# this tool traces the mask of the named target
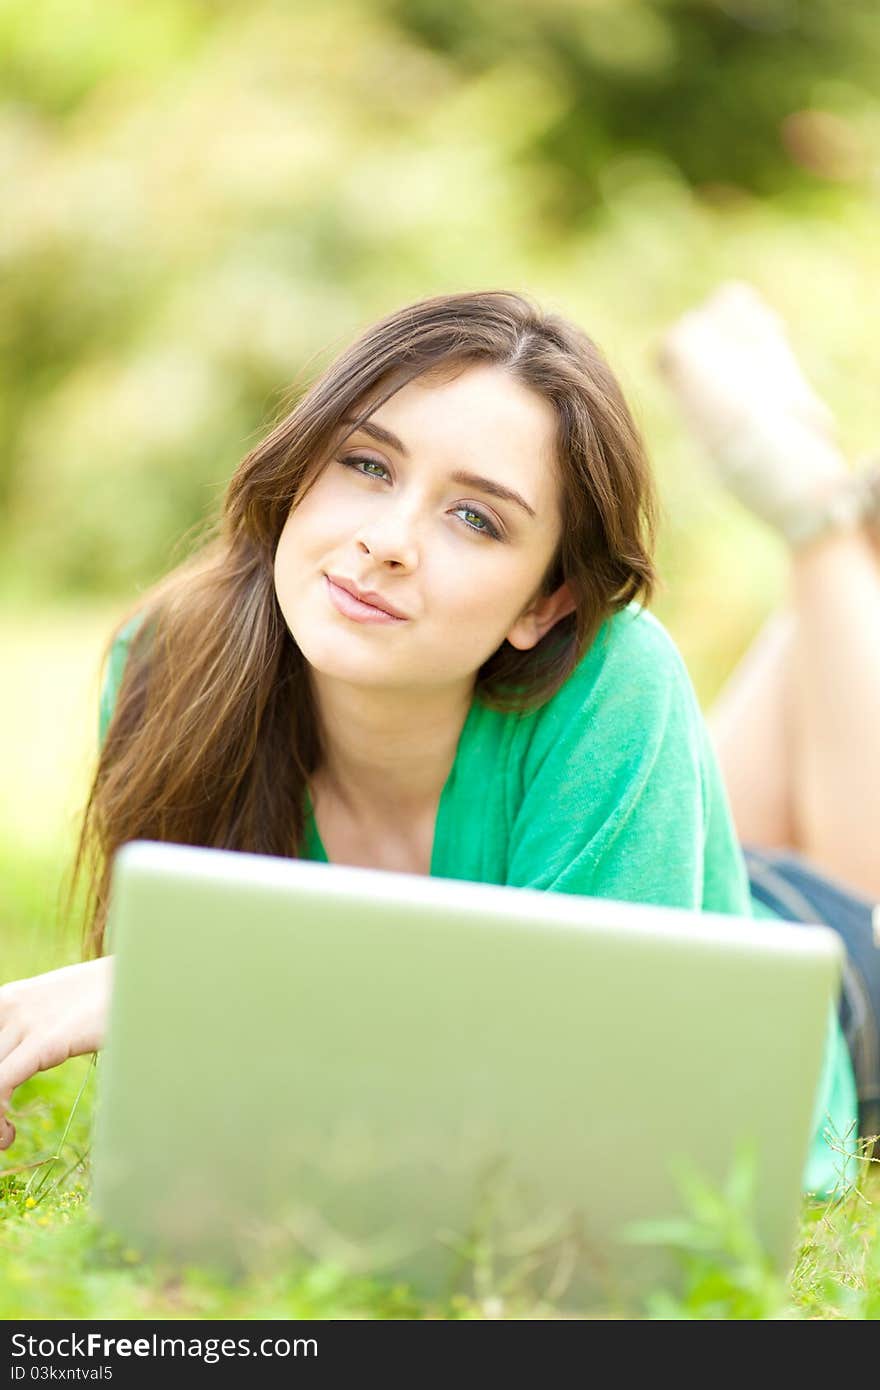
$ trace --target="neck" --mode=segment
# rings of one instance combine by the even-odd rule
[[[323,761],[312,781],[317,791],[329,793],[355,821],[378,819],[378,823],[403,825],[435,809],[454,762],[458,742],[473,697],[473,684],[414,692],[366,689],[326,678],[313,671],[312,680],[323,746]]]

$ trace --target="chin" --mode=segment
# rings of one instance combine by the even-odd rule
[[[373,685],[389,685],[395,682],[387,652],[378,651],[372,652],[354,649],[355,644],[348,642],[337,633],[323,633],[319,635],[311,634],[293,635],[308,665],[324,676],[352,684]]]

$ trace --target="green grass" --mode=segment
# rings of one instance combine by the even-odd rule
[[[101,1226],[90,1209],[90,1137],[96,1074],[89,1058],[77,1058],[24,1084],[13,1097],[18,1139],[0,1159],[0,1318],[497,1318],[572,1316],[562,1298],[550,1305],[496,1279],[490,1249],[473,1250],[469,1285],[480,1293],[427,1304],[405,1288],[348,1276],[327,1263],[267,1266],[234,1283],[200,1269],[179,1270],[143,1259]],[[0,687],[0,763],[4,768],[4,800],[0,817],[0,981],[37,973],[77,959],[76,920],[65,928],[58,915],[60,890],[72,847],[72,812],[85,785],[80,773],[88,764],[100,645],[113,618],[110,610],[60,611],[0,615],[0,637],[8,679]],[[574,1310],[574,1315],[704,1318],[880,1318],[880,1163],[866,1166],[861,1188],[843,1201],[822,1206],[804,1202],[800,1246],[792,1277],[786,1284],[773,1275],[753,1237],[748,1210],[748,1184],[736,1178],[727,1193],[691,1190],[686,1220],[665,1233],[679,1251],[685,1273],[679,1296],[659,1290],[638,1308],[600,1307]]]
[[[507,1286],[493,1279],[491,1250],[475,1251],[465,1286],[481,1292],[428,1303],[401,1285],[353,1277],[330,1264],[288,1260],[254,1268],[235,1281],[200,1268],[177,1269],[160,1261],[148,1261],[100,1224],[90,1209],[89,1137],[95,1084],[93,1060],[81,1057],[20,1087],[15,1106],[19,1137],[0,1169],[0,1260],[4,1273],[0,1304],[1,1318],[373,1318],[482,1318],[629,1317],[707,1319],[873,1319],[880,1314],[880,1164],[867,1165],[859,1188],[842,1201],[821,1205],[804,1201],[798,1254],[791,1279],[785,1283],[773,1271],[754,1236],[749,1214],[750,1187],[739,1175],[723,1194],[694,1184],[688,1195],[686,1216],[655,1235],[678,1250],[685,1273],[678,1294],[658,1289],[637,1306],[605,1305],[580,1308],[538,1300],[524,1288]]]

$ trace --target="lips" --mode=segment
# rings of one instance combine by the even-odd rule
[[[324,576],[331,585],[344,591],[368,610],[372,610],[398,620],[406,620],[408,615],[404,614],[381,595],[373,591],[363,591],[352,581],[336,575],[328,574]]]

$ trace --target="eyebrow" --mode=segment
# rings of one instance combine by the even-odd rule
[[[527,501],[516,491],[499,482],[468,471],[458,470],[449,475],[453,481],[484,492],[489,495],[514,504],[522,508],[532,519],[536,518],[536,513]],[[346,416],[341,422],[345,424],[357,424],[359,429],[377,440],[391,447],[408,459],[410,455],[404,444],[393,432],[370,420],[358,421]]]

